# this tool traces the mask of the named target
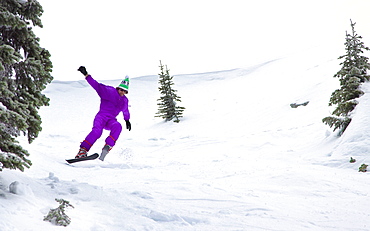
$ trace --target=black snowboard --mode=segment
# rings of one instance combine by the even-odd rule
[[[66,161],[70,164],[77,162],[88,160],[93,160],[99,157],[99,154],[97,153],[90,155],[86,157],[78,158],[70,159],[66,159]]]

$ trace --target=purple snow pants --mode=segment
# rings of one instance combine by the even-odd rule
[[[95,144],[96,140],[100,138],[103,132],[103,129],[110,130],[110,134],[106,139],[105,141],[109,146],[113,147],[115,144],[122,130],[122,126],[121,125],[117,120],[116,118],[109,117],[99,114],[97,114],[94,120],[93,125],[92,131],[90,132],[80,146],[86,148],[86,150],[90,150],[90,148]]]

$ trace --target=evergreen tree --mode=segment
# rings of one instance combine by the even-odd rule
[[[336,109],[332,113],[333,116],[325,117],[322,121],[331,127],[334,127],[334,131],[339,129],[339,134],[343,133],[351,122],[351,116],[350,112],[353,111],[358,103],[356,99],[365,93],[360,88],[361,84],[368,80],[370,76],[366,72],[370,69],[370,65],[368,62],[369,58],[362,55],[365,50],[370,50],[367,46],[366,48],[364,44],[361,40],[363,38],[357,34],[354,27],[356,23],[351,23],[352,33],[350,34],[346,32],[346,39],[345,46],[346,54],[338,58],[344,60],[341,64],[342,68],[333,76],[339,78],[340,84],[340,89],[335,90],[332,94],[329,102],[329,106],[337,105]]]
[[[0,172],[3,168],[18,169],[24,172],[24,167],[30,168],[31,161],[26,158],[30,154],[20,146],[15,138],[22,134],[27,136],[29,144],[33,141],[41,130],[41,119],[38,113],[38,109],[42,106],[48,105],[49,99],[40,92],[53,80],[50,73],[52,70],[52,64],[50,60],[50,53],[45,49],[40,47],[39,40],[32,31],[33,26],[43,27],[40,18],[43,12],[42,6],[35,0],[2,0],[0,3]]]
[[[64,227],[68,226],[71,222],[71,221],[70,217],[66,215],[65,210],[65,208],[69,207],[74,208],[69,202],[63,199],[55,199],[60,205],[55,209],[50,209],[49,213],[44,217],[44,221],[48,221],[55,225],[60,226],[64,226]]]
[[[179,118],[182,117],[182,114],[185,108],[176,105],[176,102],[181,102],[180,97],[176,95],[176,90],[172,89],[172,87],[174,84],[172,80],[174,76],[170,76],[169,71],[166,65],[166,69],[165,69],[160,60],[160,66],[161,72],[159,75],[159,83],[160,85],[159,90],[162,96],[156,101],[161,101],[156,105],[160,106],[156,116],[165,119],[165,121],[170,121],[172,120],[177,123],[180,121]]]

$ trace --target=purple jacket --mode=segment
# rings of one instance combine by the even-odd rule
[[[98,94],[101,99],[99,114],[109,117],[114,118],[116,118],[118,114],[122,111],[124,119],[125,120],[129,120],[130,118],[130,114],[128,108],[128,99],[125,95],[121,96],[119,94],[115,88],[111,86],[107,86],[103,84],[99,83],[90,76],[92,75],[88,75],[86,78],[87,82],[93,87]]]

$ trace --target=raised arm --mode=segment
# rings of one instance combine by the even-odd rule
[[[99,85],[99,83],[89,75],[85,67],[84,66],[80,66],[78,69],[78,71],[80,71],[85,77],[85,78],[90,85],[99,93],[97,94],[100,94]]]

